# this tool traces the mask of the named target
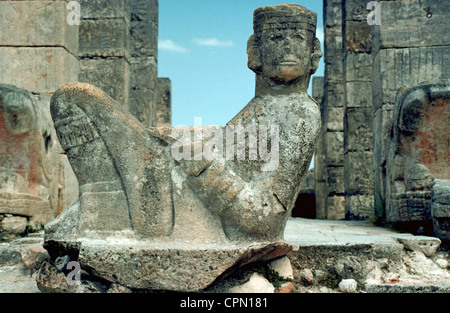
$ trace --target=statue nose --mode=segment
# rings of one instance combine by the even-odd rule
[[[293,48],[289,45],[286,45],[284,48],[284,52],[287,53],[292,53],[294,52]]]
[[[282,45],[282,48],[284,52],[289,53],[293,53],[294,51],[292,47],[291,43],[289,39],[286,40],[285,39]]]

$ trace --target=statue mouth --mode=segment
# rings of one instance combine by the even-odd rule
[[[291,66],[296,65],[299,63],[295,61],[284,61],[280,63],[282,64],[280,65],[287,66]]]
[[[298,64],[299,62],[299,60],[293,56],[287,56],[281,61],[280,65],[285,66],[293,66]]]

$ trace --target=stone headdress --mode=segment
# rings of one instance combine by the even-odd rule
[[[261,7],[254,11],[254,32],[257,34],[264,30],[277,29],[306,29],[315,33],[317,21],[317,14],[298,4],[281,4],[281,5]]]

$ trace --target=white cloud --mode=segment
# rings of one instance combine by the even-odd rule
[[[167,39],[168,40],[158,40],[158,48],[164,50],[172,51],[174,52],[185,53],[189,51],[189,50],[175,43],[171,40]]]
[[[316,30],[316,37],[317,37],[323,46],[324,43],[324,31],[323,27],[318,27]]]
[[[234,42],[230,40],[220,40],[216,38],[207,38],[203,39],[199,38],[195,38],[194,41],[197,45],[207,46],[216,47],[230,47],[234,45]]]

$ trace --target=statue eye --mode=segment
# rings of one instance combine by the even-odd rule
[[[300,34],[296,34],[292,36],[293,39],[304,40],[304,37]]]
[[[274,41],[278,41],[282,40],[283,37],[281,35],[277,34],[273,34],[270,36],[270,40]]]

